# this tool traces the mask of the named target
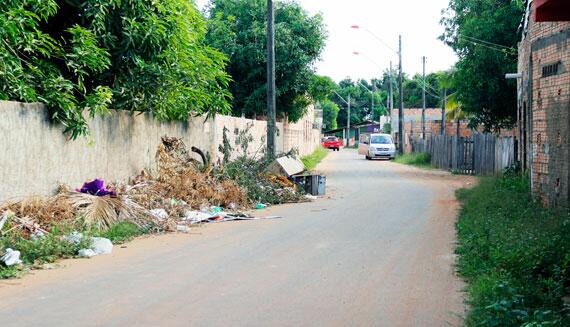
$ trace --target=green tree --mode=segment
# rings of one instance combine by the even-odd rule
[[[230,94],[227,88],[229,77],[225,72],[225,55],[203,44],[206,31],[205,21],[192,2],[185,0],[6,0],[0,8],[0,98],[27,102],[41,101],[51,109],[53,119],[63,124],[73,138],[88,132],[84,109],[92,116],[106,112],[110,108],[151,112],[160,119],[186,120],[188,115],[228,111]]]
[[[265,0],[211,0],[207,9],[209,20],[207,39],[209,44],[219,49],[229,57],[228,71],[233,80],[230,87],[233,95],[233,110],[236,115],[244,114],[248,116],[265,114],[266,110],[266,12],[267,8]],[[326,33],[324,24],[320,14],[312,16],[295,1],[280,1],[276,3],[275,14],[276,79],[277,93],[277,112],[288,116],[289,120],[296,121],[303,116],[310,101],[307,95],[309,91],[309,83],[314,73],[313,65],[320,55],[325,45]]]
[[[323,110],[323,130],[330,130],[337,129],[338,125],[337,120],[340,109],[338,105],[334,102],[330,100],[326,99],[318,103],[321,110]]]
[[[339,82],[339,87],[337,92],[347,101],[349,94],[351,99],[351,124],[356,124],[368,120],[379,120],[380,115],[387,115],[386,101],[388,92],[380,89],[376,87],[377,80],[369,81],[361,79],[356,81],[346,79]],[[341,108],[338,116],[338,126],[346,126],[347,122],[347,105],[338,96],[334,95],[329,98]],[[373,101],[374,107],[371,106]]]
[[[315,101],[322,101],[326,100],[332,96],[334,91],[338,88],[337,84],[328,76],[320,76],[315,74],[310,77],[308,88],[308,95]]]
[[[510,127],[516,122],[516,82],[505,80],[504,75],[517,70],[517,56],[516,47],[519,37],[517,30],[524,12],[524,3],[520,0],[450,0],[449,5],[441,21],[446,30],[441,38],[445,43],[452,47],[459,57],[454,78],[457,99],[462,105],[462,110],[471,116],[471,125],[481,125],[488,130],[494,130],[505,127]]]

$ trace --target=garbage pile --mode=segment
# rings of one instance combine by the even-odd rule
[[[253,208],[261,209],[271,204],[308,201],[304,192],[282,172],[270,169],[273,160],[242,157],[218,167],[212,165],[209,155],[194,147],[190,151],[198,154],[201,160],[195,160],[181,139],[164,137],[156,152],[157,171],[153,174],[145,170],[126,183],[112,183],[108,185],[101,179],[94,179],[75,189],[62,185],[55,196],[32,197],[0,205],[0,262],[7,266],[22,264],[20,253],[5,237],[9,235],[18,239],[35,240],[56,236],[60,240],[76,246],[76,256],[87,257],[110,253],[113,245],[109,239],[86,236],[77,231],[97,230],[104,231],[119,223],[126,222],[151,232],[171,231],[188,232],[192,225],[242,220],[275,219],[279,216],[254,217],[242,211]],[[61,226],[71,228],[76,231],[61,237]],[[60,232],[56,235],[54,229]]]

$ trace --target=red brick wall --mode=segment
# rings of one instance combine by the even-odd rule
[[[528,153],[528,162],[527,167],[531,169],[532,191],[544,204],[556,206],[569,204],[569,156],[570,94],[570,22],[552,22],[538,23],[534,21],[534,7],[529,20],[527,33],[519,46],[519,71],[523,74],[518,84],[519,90],[519,111],[518,115],[524,147],[521,147],[520,154]],[[559,62],[562,66],[553,76],[543,76],[543,69],[548,66]],[[528,106],[529,114],[525,115],[524,106]]]

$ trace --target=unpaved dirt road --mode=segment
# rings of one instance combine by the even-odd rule
[[[114,254],[91,259],[64,261],[61,269],[36,272],[21,279],[0,282],[0,326],[335,326],[458,326],[463,312],[460,281],[453,274],[454,221],[458,204],[454,200],[454,189],[474,183],[472,179],[434,171],[425,171],[384,161],[366,161],[352,150],[331,153],[319,169],[328,175],[328,196],[311,203],[275,207],[256,214],[278,214],[285,218],[277,220],[237,222],[210,225],[194,230],[192,235],[170,235],[140,239],[128,244],[126,248],[115,247]]]

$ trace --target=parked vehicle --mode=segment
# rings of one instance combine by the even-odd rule
[[[383,158],[394,159],[396,152],[395,145],[392,138],[390,134],[361,134],[359,142],[358,151],[359,155],[364,155],[367,160],[374,158]]]
[[[327,137],[323,138],[322,143],[323,147],[327,148],[328,149],[333,149],[333,151],[339,151],[341,145],[339,140],[338,137],[332,136]]]

